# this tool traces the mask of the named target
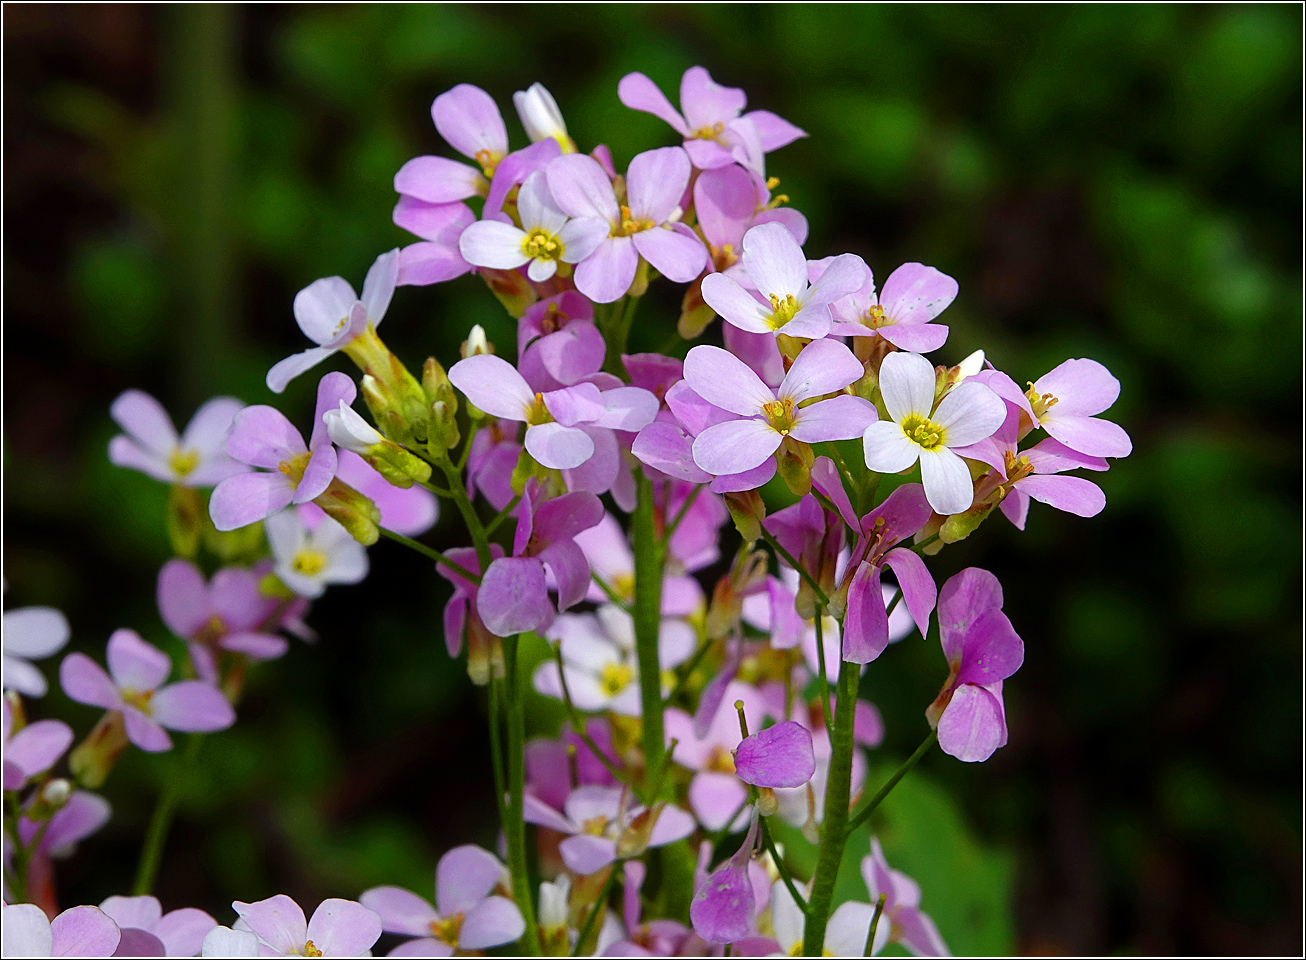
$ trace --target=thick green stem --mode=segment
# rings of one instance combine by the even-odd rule
[[[204,734],[196,733],[190,735],[184,754],[171,780],[160,795],[148,826],[133,887],[133,895],[138,896],[148,895],[152,892],[160,866],[165,843],[180,797],[181,791],[197,758],[204,739]]]
[[[507,774],[509,795],[504,823],[514,898],[525,921],[525,930],[520,944],[528,955],[538,956],[541,952],[534,912],[534,902],[527,871],[525,833],[523,814],[524,768],[524,714],[519,665],[519,638],[514,636],[503,639],[507,701]]]
[[[635,572],[635,592],[632,612],[634,623],[641,695],[642,727],[646,782],[662,768],[664,751],[663,708],[661,689],[661,670],[658,647],[661,618],[662,583],[665,560],[665,543],[657,535],[652,488],[648,479],[637,473],[637,504],[632,520]],[[653,803],[657,798],[649,796],[647,801]]]
[[[831,910],[834,889],[846,842],[851,788],[851,770],[854,750],[853,731],[854,712],[860,676],[857,664],[843,663],[837,683],[837,697],[832,747],[816,867],[805,927],[803,949],[806,956],[822,956],[825,933]]]

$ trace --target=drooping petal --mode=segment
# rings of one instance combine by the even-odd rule
[[[922,481],[928,501],[933,510],[943,516],[964,512],[973,504],[974,489],[969,470],[963,460],[949,449],[941,447],[933,450],[921,450],[920,456]]]
[[[903,593],[903,601],[923,637],[927,632],[928,622],[937,600],[937,588],[922,558],[916,552],[903,548],[897,548],[888,552],[884,557],[884,563],[893,570]]]
[[[665,121],[683,136],[689,136],[690,130],[681,114],[675,109],[665,95],[649,77],[642,73],[632,72],[621,79],[618,86],[618,96],[622,104],[629,108],[654,115]]]
[[[699,345],[691,349],[685,358],[684,369],[685,380],[700,398],[720,408],[742,416],[754,416],[761,414],[763,405],[775,401],[775,395],[745,363],[726,350],[708,345]]]
[[[781,444],[783,438],[767,421],[755,419],[739,419],[709,427],[694,440],[692,451],[695,463],[706,472],[716,475],[743,473],[759,466],[769,458]]]
[[[735,753],[736,773],[741,780],[761,787],[797,787],[809,781],[815,772],[815,761],[810,730],[796,722],[786,721],[760,731],[742,740]]]
[[[108,642],[106,654],[109,671],[116,685],[121,689],[142,692],[154,690],[166,679],[171,670],[171,661],[165,653],[142,639],[136,632],[128,629],[119,629],[112,634]]]
[[[808,136],[806,132],[770,111],[764,110],[754,110],[744,115],[744,119],[751,121],[758,133],[763,151],[768,153],[787,145],[797,139]]]
[[[492,354],[477,354],[459,361],[450,368],[448,374],[450,381],[478,408],[493,417],[519,421],[526,420],[526,411],[534,403],[534,393],[519,372],[505,360]]]
[[[1058,414],[1058,406],[1053,407],[1042,419],[1041,425],[1051,436],[1068,447],[1083,454],[1098,457],[1124,457],[1132,453],[1132,442],[1125,430],[1115,423],[1098,418]]]
[[[547,593],[547,588],[542,562],[532,558],[500,558],[492,563],[483,576],[476,598],[477,609],[482,621],[490,632],[501,637],[536,629],[546,624],[552,612]]]
[[[634,279],[638,265],[639,255],[630,237],[608,237],[601,242],[594,252],[576,267],[574,281],[578,290],[597,303],[610,303],[625,295]]]
[[[464,83],[457,85],[435,98],[431,108],[432,117],[438,133],[458,152],[473,159],[482,151],[499,158],[508,152],[508,141],[506,129],[496,104],[489,94],[474,85]]]
[[[710,943],[730,943],[748,936],[752,931],[756,900],[747,868],[747,861],[739,864],[733,857],[711,874],[697,890],[691,903],[690,914],[695,933]]]
[[[913,465],[921,454],[921,448],[908,438],[898,423],[891,420],[880,420],[869,425],[863,435],[864,461],[869,469],[879,473],[896,473],[907,469]]]
[[[887,615],[880,583],[881,567],[867,562],[861,562],[849,585],[843,635],[843,659],[853,663],[866,663],[875,660],[887,647],[889,640]]]
[[[951,662],[960,662],[962,640],[971,625],[988,610],[1001,609],[1003,602],[1002,588],[996,576],[989,571],[969,566],[946,581],[939,593],[938,612],[941,640],[945,654]]]
[[[980,762],[987,759],[1007,741],[1004,708],[1001,698],[985,688],[965,683],[956,690],[939,720],[937,729],[940,746],[947,753],[965,762]]]
[[[768,321],[772,312],[730,277],[722,273],[713,273],[703,279],[701,290],[704,301],[730,324],[744,331],[770,335],[773,331]]]
[[[308,924],[307,937],[324,956],[355,957],[366,955],[382,934],[381,919],[375,912],[356,902],[335,898],[325,900],[318,906]]]
[[[935,368],[924,358],[916,354],[896,352],[888,355],[882,362],[879,374],[881,390],[886,409],[892,419],[900,423],[909,416],[929,417],[932,411],[935,392]]]
[[[208,732],[225,729],[235,722],[235,714],[229,702],[215,686],[200,680],[188,680],[169,685],[157,691],[151,702],[154,717],[163,725],[170,729],[185,732]]]
[[[876,416],[876,410],[870,402],[859,397],[840,395],[799,409],[790,434],[795,440],[810,443],[833,440],[853,439],[863,435]]]
[[[978,616],[968,627],[962,646],[960,669],[955,677],[958,684],[990,685],[1012,676],[1024,661],[1024,644],[1007,617],[1000,610],[989,609]]]
[[[757,289],[765,296],[775,295],[783,299],[790,295],[800,299],[807,289],[807,263],[801,249],[789,231],[778,223],[764,223],[751,228],[744,236],[742,263]]]
[[[903,351],[920,354],[931,352],[940,348],[946,341],[950,331],[947,325],[930,323],[917,325],[892,325],[879,328],[878,333],[886,340]]]
[[[669,227],[658,227],[635,234],[632,239],[635,248],[650,264],[671,281],[677,283],[688,283],[699,276],[707,262],[707,252],[698,236],[689,228],[682,224],[674,224]]]

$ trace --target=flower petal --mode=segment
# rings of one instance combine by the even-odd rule
[[[578,467],[590,459],[595,450],[593,440],[581,429],[552,422],[528,426],[524,442],[527,452],[543,466],[558,469],[569,469]]]
[[[465,260],[473,265],[498,269],[514,269],[528,262],[530,258],[523,247],[527,236],[524,231],[513,225],[494,220],[482,220],[472,224],[463,231],[458,240],[459,250]]]
[[[302,910],[296,902],[286,895],[277,895],[255,903],[233,902],[232,907],[252,932],[283,955],[301,953],[308,936],[306,919]]]
[[[50,607],[32,606],[5,611],[3,615],[3,648],[6,653],[29,659],[41,659],[59,650],[69,641],[70,629],[67,619],[60,611]]]
[[[622,104],[629,108],[654,115],[665,121],[683,136],[688,136],[690,131],[684,119],[654,82],[643,73],[633,72],[623,77],[618,85],[618,96]]]
[[[336,352],[335,348],[313,347],[279,361],[270,368],[265,378],[266,384],[271,391],[278,394],[282,393],[293,379],[313,368]]]
[[[382,921],[377,913],[356,902],[337,898],[324,899],[318,906],[308,924],[307,937],[324,956],[335,957],[357,957],[366,955],[382,934]]]
[[[783,299],[789,295],[800,299],[808,287],[807,261],[792,234],[783,225],[776,223],[764,223],[751,228],[744,236],[742,263],[757,290],[766,296],[775,295]]]
[[[436,902],[440,915],[447,916],[468,912],[488,898],[506,872],[504,866],[496,856],[483,848],[473,844],[466,844],[452,849],[441,858],[436,871]]]
[[[726,350],[710,345],[700,345],[692,348],[684,360],[684,379],[701,399],[720,408],[742,416],[761,415],[763,405],[775,401],[775,395],[745,363]]]
[[[506,636],[543,627],[552,615],[542,563],[534,558],[500,558],[492,563],[483,576],[476,598],[477,611],[488,630],[496,636]]]
[[[1100,487],[1088,480],[1080,477],[1051,475],[1043,476],[1034,475],[1017,482],[1020,491],[1033,498],[1063,511],[1083,517],[1094,517],[1105,508],[1106,498]]]
[[[743,781],[760,787],[797,787],[808,782],[816,771],[811,732],[796,721],[786,721],[760,731],[742,740],[735,752],[736,775]]]
[[[950,450],[941,447],[934,450],[921,450],[920,455],[922,481],[928,502],[935,512],[945,516],[963,512],[973,504],[974,489],[969,470],[963,460]]]
[[[1104,365],[1091,359],[1081,358],[1067,360],[1037,380],[1033,388],[1040,394],[1052,394],[1059,401],[1050,409],[1059,413],[1080,416],[1094,416],[1108,409],[1118,397],[1120,390],[1120,383]]]
[[[638,253],[630,237],[610,237],[603,240],[591,255],[576,266],[574,281],[578,290],[597,303],[610,303],[625,295],[635,277],[639,259]]]
[[[986,760],[1007,740],[1004,707],[1001,697],[986,688],[965,683],[956,690],[939,720],[937,729],[940,746],[947,753],[965,762],[978,762]]]
[[[516,904],[502,896],[492,896],[468,911],[459,932],[459,948],[463,950],[478,950],[513,942],[520,938],[525,931],[525,920]]]
[[[110,415],[143,449],[165,459],[176,448],[178,439],[175,429],[167,412],[156,399],[140,390],[128,390],[117,397],[110,408]]]
[[[867,400],[847,395],[842,395],[819,401],[796,411],[796,418],[789,435],[800,442],[814,443],[823,441],[853,439],[862,436],[877,415],[874,406]]]
[[[1006,419],[1006,405],[992,389],[979,383],[967,381],[956,386],[940,403],[932,419],[945,430],[946,442],[949,447],[957,447],[972,444],[993,435]]]
[[[774,333],[768,321],[773,313],[733,279],[723,273],[712,273],[703,279],[701,290],[704,301],[725,320],[734,326],[751,333],[770,334]]]
[[[161,724],[170,729],[185,732],[210,732],[225,729],[234,723],[235,713],[229,702],[215,686],[200,680],[188,680],[169,685],[157,691],[151,702],[154,717]]]
[[[295,319],[303,333],[311,340],[320,346],[329,345],[347,325],[350,312],[358,298],[352,286],[341,277],[336,276],[317,280],[297,293],[293,305]]]
[[[66,695],[77,702],[110,710],[119,709],[123,703],[117,687],[104,669],[84,654],[75,651],[64,658],[60,666],[60,683]]]
[[[545,171],[550,192],[557,206],[570,217],[593,217],[614,225],[619,220],[620,214],[611,182],[607,174],[595,159],[584,154],[573,153],[560,156],[550,161]]]
[[[933,365],[926,359],[916,354],[896,352],[888,355],[882,362],[879,374],[881,390],[887,412],[894,421],[900,423],[909,416],[929,417],[932,411],[935,392],[935,373]]]
[[[380,255],[369,270],[366,276],[360,300],[366,307],[368,319],[375,326],[379,326],[390,304],[398,279],[400,252],[397,248]]]
[[[921,448],[907,437],[898,423],[891,420],[880,420],[869,425],[863,434],[864,460],[869,469],[879,473],[896,473],[907,469],[913,465],[920,455]]]
[[[886,280],[880,295],[880,304],[886,316],[897,324],[923,324],[936,317],[955,299],[959,288],[955,280],[932,267],[913,262],[904,264],[892,272]]]
[[[210,502],[210,514],[216,528],[221,531],[234,530],[262,520],[289,505],[295,493],[286,475],[278,473],[254,472],[235,476],[223,481],[214,489]]]
[[[49,923],[52,940],[52,956],[91,957],[110,956],[117,949],[121,936],[118,926],[96,906],[77,906],[64,911]]]
[[[632,239],[634,246],[647,261],[668,279],[675,283],[688,283],[699,276],[707,262],[707,252],[698,236],[689,228],[682,224],[674,224],[669,227],[658,227],[635,234]]]
[[[279,411],[267,405],[254,405],[243,409],[234,417],[232,429],[226,444],[226,452],[237,460],[263,469],[274,470],[282,463],[308,451],[300,431]]]
[[[687,188],[692,168],[689,158],[680,146],[654,149],[638,154],[631,160],[626,174],[627,192],[627,204],[633,218],[650,220],[656,225],[660,225],[670,217],[677,207]]]
[[[384,932],[416,936],[429,935],[431,922],[440,918],[430,902],[409,890],[395,886],[380,886],[365,891],[359,898],[360,903],[380,916]]]
[[[695,463],[703,470],[713,475],[736,474],[751,470],[765,462],[781,444],[783,437],[766,421],[755,419],[739,419],[709,427],[695,439],[692,450]]]
[[[742,89],[726,87],[715,82],[706,68],[694,65],[683,73],[680,88],[681,108],[690,131],[733,119],[741,113],[747,103],[746,94]]]
[[[843,343],[833,340],[818,340],[807,345],[797,356],[777,392],[777,396],[791,398],[796,402],[838,391],[862,377],[865,372],[863,365]]]
[[[492,354],[477,354],[455,363],[448,371],[449,380],[478,408],[493,417],[522,421],[526,420],[526,410],[534,403],[534,393],[521,375],[508,361]]]
[[[165,653],[142,639],[136,632],[128,629],[119,629],[114,632],[108,641],[106,655],[109,672],[119,689],[140,692],[152,691],[165,681],[171,671],[171,661]]]
[[[436,97],[430,110],[438,132],[455,150],[472,159],[481,151],[501,157],[508,152],[508,136],[500,112],[492,97],[482,89],[470,84],[462,83]]]

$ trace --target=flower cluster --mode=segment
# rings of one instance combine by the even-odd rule
[[[340,276],[316,280],[294,298],[293,317],[315,346],[275,364],[266,377],[272,392],[342,352],[360,372],[322,375],[308,437],[277,408],[217,397],[178,435],[159,403],[135,390],[115,401],[111,460],[170,484],[169,528],[177,554],[157,576],[159,617],[175,637],[178,660],[126,628],[108,638],[105,669],[81,651],[68,654],[58,673],[68,697],[106,712],[68,758],[68,777],[52,773],[76,737],[61,720],[26,721],[23,700],[46,692],[37,660],[65,643],[69,627],[55,611],[30,608],[5,614],[5,790],[19,816],[6,824],[6,901],[26,900],[52,855],[89,836],[110,814],[95,790],[130,744],[152,753],[172,748],[171,731],[202,737],[235,723],[246,671],[288,652],[287,634],[307,638],[310,604],[330,587],[366,580],[369,549],[383,536],[412,548],[453,586],[443,617],[446,648],[488,692],[496,792],[503,833],[498,855],[470,844],[448,851],[436,869],[435,900],[389,885],[321,903],[310,920],[290,897],[239,903],[230,927],[195,909],[164,913],[153,897],[119,898],[54,914],[24,901],[5,907],[5,953],[360,956],[393,935],[392,955],[441,956],[505,945],[549,955],[871,955],[893,941],[922,956],[948,952],[913,880],[890,867],[866,824],[886,791],[863,791],[886,722],[858,688],[892,643],[938,631],[942,690],[916,719],[926,739],[906,768],[935,743],[960,761],[983,762],[1008,741],[1003,688],[1025,656],[994,574],[969,567],[938,585],[925,560],[975,532],[995,508],[1023,530],[1032,500],[1087,518],[1105,508],[1102,490],[1072,470],[1102,471],[1131,450],[1124,430],[1099,416],[1116,400],[1120,384],[1095,360],[1070,359],[1022,388],[981,352],[948,364],[924,356],[946,347],[949,328],[936,320],[960,292],[956,280],[921,262],[897,266],[878,289],[871,267],[853,252],[809,260],[806,221],[766,174],[766,155],[807,134],[694,66],[682,78],[679,111],[643,73],[621,80],[619,101],[667,121],[680,141],[635,155],[621,172],[603,144],[582,153],[549,92],[537,84],[513,98],[530,143],[514,151],[499,107],[485,91],[462,83],[434,99],[433,125],[454,154],[414,157],[396,173],[394,222],[419,239],[377,257],[359,294]],[[433,357],[415,374],[376,333],[397,288],[446,282],[475,273],[518,322],[514,363],[474,327],[448,370]],[[676,341],[661,353],[628,353],[628,337],[644,292],[657,281],[684,286]],[[566,715],[558,736],[522,742],[526,683]],[[853,834],[863,837],[865,898],[833,903],[834,880]],[[438,499],[453,501],[471,543],[442,552],[416,539],[436,522]],[[798,872],[787,847],[812,845],[815,867]],[[531,843],[544,881],[535,889],[526,868]]]

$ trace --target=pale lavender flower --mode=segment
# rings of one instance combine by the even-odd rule
[[[468,844],[448,851],[437,864],[435,883],[435,905],[406,889],[393,886],[372,887],[361,895],[360,902],[378,914],[385,932],[421,938],[407,941],[391,951],[390,956],[451,956],[456,951],[477,951],[515,941],[525,932],[525,924],[518,906],[506,897],[495,894],[496,888],[509,886],[509,874],[497,857],[480,847]]]
[[[863,261],[854,254],[844,254],[832,259],[815,282],[809,282],[809,266],[798,243],[787,227],[779,223],[763,223],[749,229],[743,238],[742,264],[755,294],[727,273],[711,274],[702,281],[702,298],[728,323],[753,333],[784,334],[795,337],[821,339],[830,333],[832,321],[829,304],[854,292],[862,281]]]
[[[292,504],[307,503],[327,490],[338,469],[338,455],[323,417],[327,411],[338,409],[340,403],[353,404],[358,388],[344,373],[332,372],[323,377],[319,383],[313,429],[309,444],[305,445],[302,435],[279,410],[265,405],[248,406],[237,415],[227,442],[228,453],[241,462],[261,469],[229,478],[215,488],[210,501],[210,513],[216,528],[223,531],[235,529],[259,521]]]
[[[529,279],[540,284],[555,275],[559,262],[576,264],[590,256],[607,237],[607,224],[592,218],[571,219],[556,206],[543,172],[535,172],[525,179],[518,194],[517,205],[521,227],[495,219],[483,219],[467,227],[459,237],[459,249],[465,259],[475,266],[506,270],[526,266]]]
[[[618,858],[619,842],[628,829],[639,831],[648,827],[636,823],[647,810],[631,799],[627,788],[588,785],[579,787],[567,796],[562,813],[536,797],[525,795],[523,815],[526,821],[556,830],[566,835],[558,849],[568,868],[581,875],[593,874]],[[694,821],[690,814],[671,804],[658,804],[649,812],[653,821],[645,846],[657,847],[683,839],[693,833]]]
[[[529,385],[537,391],[547,391],[576,384],[600,371],[606,352],[606,343],[594,323],[594,306],[582,295],[574,291],[566,291],[533,303],[521,317],[518,324],[518,368]],[[642,387],[646,385],[632,379],[632,385]]]
[[[516,511],[517,522],[512,556],[495,560],[484,573],[477,595],[476,606],[481,619],[492,634],[502,637],[525,631],[546,628],[556,613],[549,599],[545,571],[546,565],[557,586],[559,608],[565,610],[584,599],[590,578],[588,563],[574,538],[577,533],[598,523],[604,514],[602,503],[591,493],[571,493],[543,502],[538,482],[530,478]]]
[[[959,383],[934,407],[936,377],[933,365],[917,354],[896,352],[884,358],[879,373],[880,387],[889,419],[876,421],[866,428],[863,438],[866,467],[880,473],[904,472],[920,460],[925,495],[934,511],[946,515],[963,512],[971,506],[975,494],[968,466],[952,448],[968,446],[994,434],[1007,414],[1004,403],[989,387],[970,381]]]
[[[112,919],[95,906],[78,906],[65,910],[51,921],[40,907],[29,903],[3,905],[3,922],[0,926],[3,942],[2,952],[4,957],[107,957],[114,953],[120,942],[120,931]]]
[[[919,885],[904,873],[889,867],[877,837],[871,837],[871,854],[861,861],[861,872],[872,901],[877,901],[882,894],[886,899],[873,953],[879,953],[887,943],[898,943],[917,956],[951,956],[931,917],[920,910],[921,891]]]
[[[608,233],[596,249],[575,268],[575,287],[596,303],[609,303],[624,295],[632,284],[641,257],[674,283],[688,283],[699,276],[708,256],[700,238],[678,220],[681,200],[688,186],[692,166],[684,150],[676,146],[643,152],[632,159],[626,175],[626,203],[619,206],[610,178],[597,161],[583,154],[568,154],[551,161],[546,171],[550,190],[558,207],[570,217],[602,224]]]
[[[864,266],[861,285],[854,293],[831,304],[833,320],[832,336],[879,337],[901,350],[916,353],[925,353],[940,348],[948,337],[948,326],[930,323],[955,299],[958,289],[956,281],[934,268],[918,263],[907,263],[892,271],[878,297],[871,269]],[[824,260],[812,265],[813,281],[831,261]]]
[[[28,697],[42,697],[48,688],[44,675],[29,661],[47,657],[61,649],[69,640],[70,630],[66,617],[55,608],[34,606],[8,610],[3,613],[3,657],[0,661],[4,690],[14,690]]]
[[[26,725],[16,732],[13,731],[13,716],[9,697],[3,697],[3,790],[21,790],[28,780],[51,768],[71,745],[74,737],[72,730],[62,721],[51,719],[37,721]]]
[[[694,461],[701,470],[714,475],[742,473],[762,465],[780,446],[786,436],[805,443],[852,438],[863,432],[875,414],[871,403],[845,394],[801,407],[801,402],[841,390],[862,376],[863,366],[841,342],[818,340],[806,345],[775,392],[764,384],[750,368],[727,351],[707,345],[695,346],[685,360],[685,380],[703,400],[736,415],[736,419],[710,426],[697,435],[692,447]]]
[[[393,211],[392,219],[395,224],[419,237],[419,241],[400,248],[396,284],[422,286],[448,281],[471,271],[473,267],[463,259],[459,250],[459,239],[463,231],[477,219],[467,204],[459,202],[438,204],[426,202],[411,196],[401,196]]]
[[[367,577],[369,563],[366,549],[338,522],[326,515],[314,516],[307,511],[290,509],[281,511],[267,518],[265,528],[275,565],[274,570],[278,578],[291,590],[300,596],[314,598],[322,595],[329,584],[357,584]]]
[[[618,86],[618,95],[624,106],[654,115],[665,121],[684,138],[684,147],[698,169],[712,169],[738,162],[761,172],[763,155],[808,134],[770,111],[758,110],[743,114],[747,99],[743,90],[718,85],[703,66],[693,66],[683,74],[680,87],[681,110],[677,111],[653,81],[642,73],[634,72],[623,77]]]
[[[232,906],[240,917],[240,923],[259,938],[260,944],[271,949],[271,956],[306,956],[351,957],[367,956],[382,932],[381,919],[374,911],[356,902],[333,898],[322,901],[308,922],[298,904],[288,896],[277,895],[255,903],[233,902]],[[261,948],[260,955],[270,955]]]
[[[497,106],[491,96],[480,88],[464,83],[456,86],[436,97],[432,104],[431,114],[436,129],[449,145],[464,156],[476,162],[474,166],[443,157],[420,156],[408,161],[396,175],[394,185],[397,192],[434,204],[449,203],[487,194],[496,167],[509,151],[507,131]]]
[[[164,952],[157,954],[172,957],[193,957],[199,954],[207,934],[218,925],[215,919],[205,911],[194,908],[181,908],[164,914],[160,902],[154,896],[111,896],[101,903],[100,909],[116,923],[122,932],[123,939],[117,955],[132,955],[123,950],[124,945],[141,946],[147,938],[159,944]]]
[[[234,417],[245,405],[231,396],[213,398],[200,407],[179,437],[167,412],[155,398],[139,390],[128,390],[116,398],[110,408],[110,415],[125,432],[110,440],[108,452],[110,461],[119,466],[137,470],[161,481],[188,487],[210,487],[228,477],[245,472],[249,468],[228,457],[223,446]]]
[[[227,567],[217,571],[207,584],[199,568],[187,560],[175,559],[165,564],[158,576],[156,595],[161,618],[174,634],[190,642],[192,655],[198,667],[203,659],[207,669],[198,669],[202,678],[212,679],[217,675],[212,659],[214,647],[244,654],[255,660],[275,659],[286,653],[287,641],[274,632],[279,624],[266,622],[276,613],[278,601],[263,594],[259,588],[259,575],[251,568]]]
[[[275,393],[282,393],[289,382],[345,347],[369,329],[379,326],[390,304],[398,278],[400,255],[396,248],[379,256],[366,275],[361,298],[347,281],[338,276],[320,279],[300,291],[295,297],[293,308],[296,321],[302,331],[316,346],[278,362],[269,371],[266,378],[268,388]]]
[[[994,574],[971,566],[948,580],[940,591],[938,611],[941,643],[949,664],[949,675],[941,692],[925,713],[937,732],[940,745],[945,752],[967,762],[984,761],[1008,741],[1001,682],[1015,673],[1023,662],[1024,644],[1001,609],[1003,600],[1001,587]]]
[[[823,955],[834,957],[858,957],[863,955],[875,908],[870,904],[853,901],[848,901],[839,905],[829,917],[823,943]],[[783,881],[777,880],[772,887],[770,904],[772,925],[782,955],[801,956],[805,929],[805,917]],[[876,940],[871,953],[876,954],[887,942],[884,926],[877,929]]]
[[[703,171],[695,181],[693,190],[695,215],[709,249],[708,271],[726,273],[742,283],[748,276],[741,262],[744,236],[754,225],[771,222],[781,223],[791,234],[800,247],[807,240],[808,228],[806,218],[798,211],[789,207],[769,207],[770,192],[757,175],[740,166],[734,164]]]
[[[64,692],[74,701],[122,713],[128,739],[143,750],[157,752],[170,749],[173,743],[164,728],[187,732],[211,732],[229,727],[235,720],[235,711],[216,687],[201,680],[186,680],[163,686],[172,668],[168,656],[131,630],[119,629],[110,637],[107,647],[108,673],[83,653],[70,653],[61,664],[60,677]]]
[[[1110,407],[1119,396],[1120,382],[1101,364],[1093,359],[1068,359],[1033,383],[1027,395],[1035,422],[1051,436],[1070,449],[1087,456],[1102,457],[1125,457],[1132,451],[1132,443],[1126,432],[1116,424],[1095,416]]]

